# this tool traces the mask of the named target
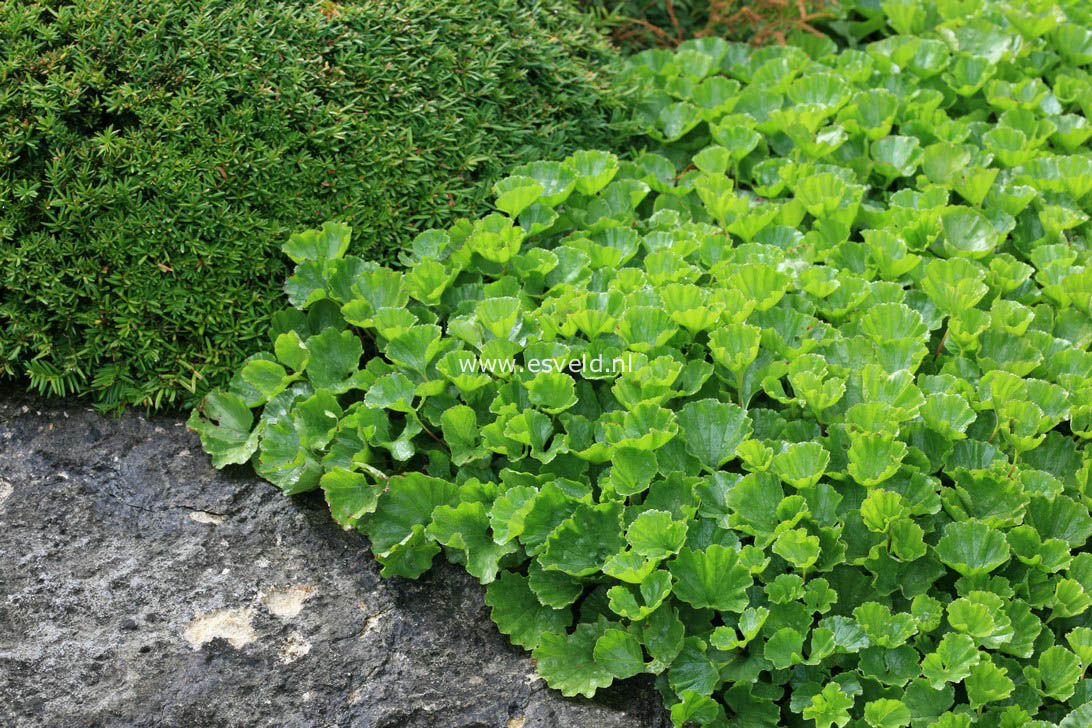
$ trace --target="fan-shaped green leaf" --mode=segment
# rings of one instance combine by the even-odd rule
[[[945,527],[943,536],[937,543],[936,552],[941,561],[961,574],[970,577],[984,575],[1005,563],[1009,557],[1009,548],[1004,534],[981,522],[972,520],[958,523],[952,523]]]

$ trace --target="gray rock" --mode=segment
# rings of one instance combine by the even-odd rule
[[[574,726],[653,728],[670,725],[649,681],[628,681],[601,693],[594,701],[565,699],[535,677],[530,657],[495,630],[483,601],[483,588],[460,568],[440,562],[421,580],[383,579],[361,536],[337,529],[319,495],[288,498],[243,467],[216,472],[180,417],[98,417],[81,402],[41,400],[8,390],[0,394],[0,726],[300,726],[539,728]]]

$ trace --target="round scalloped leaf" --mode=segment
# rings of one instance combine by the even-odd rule
[[[944,530],[944,534],[937,543],[936,550],[937,557],[948,566],[964,576],[973,577],[987,574],[1005,563],[1009,557],[1009,547],[1003,533],[979,521],[969,520],[947,525]]]
[[[950,315],[973,307],[988,292],[988,287],[983,281],[983,275],[975,264],[964,258],[952,258],[947,260],[937,259],[926,265],[924,277],[921,281],[922,290],[944,314]]]
[[[578,579],[562,572],[544,569],[536,562],[532,562],[527,571],[530,589],[543,605],[557,609],[563,608],[573,603],[584,592],[584,584]]]
[[[975,421],[976,415],[964,397],[958,394],[940,393],[934,393],[927,397],[924,404],[918,412],[927,426],[946,438],[950,440],[960,440],[966,437],[965,432],[969,425]]]
[[[1052,498],[1048,498],[1039,496],[1032,498],[1029,504],[1025,523],[1033,527],[1041,534],[1066,541],[1071,547],[1079,547],[1092,537],[1092,516],[1086,508],[1067,496],[1062,495]]]
[[[555,372],[544,372],[538,374],[527,383],[528,396],[532,404],[548,414],[555,415],[571,407],[577,403],[574,379],[566,374]]]
[[[497,580],[487,586],[484,602],[491,607],[491,616],[499,631],[507,635],[513,643],[528,649],[536,648],[544,635],[564,633],[572,622],[572,612],[568,609],[555,609],[541,605],[528,586],[528,578],[521,575],[503,570]]]
[[[974,209],[960,206],[946,208],[940,215],[944,233],[943,244],[948,255],[976,259],[989,255],[1001,241],[1001,235],[987,218]]]
[[[905,443],[882,434],[873,435],[861,434],[852,437],[848,452],[849,460],[847,471],[861,485],[871,487],[883,482],[895,474],[908,450]]]
[[[331,327],[319,334],[308,338],[305,343],[311,356],[305,371],[310,382],[316,388],[326,388],[336,394],[346,391],[350,387],[349,379],[352,374],[357,371],[363,351],[360,339],[349,331],[338,331]]]
[[[885,177],[889,185],[892,180],[901,177],[911,177],[923,161],[924,153],[917,138],[905,136],[891,135],[877,140],[872,144],[871,152],[875,165],[876,172]]]
[[[282,247],[284,253],[297,263],[308,261],[323,261],[342,257],[348,249],[351,236],[351,229],[348,225],[332,222],[325,222],[319,230],[311,230],[292,234],[289,239]]]
[[[636,553],[647,559],[662,559],[677,553],[686,542],[687,526],[686,522],[674,520],[670,512],[659,510],[647,510],[639,514],[626,530],[626,540]]]
[[[841,684],[837,682],[830,682],[820,691],[812,697],[811,704],[805,707],[802,712],[804,718],[815,722],[816,728],[830,728],[830,726],[844,727],[850,720],[850,710],[854,705],[854,697],[846,693]]]
[[[1067,701],[1074,693],[1076,685],[1084,673],[1084,669],[1079,658],[1074,653],[1059,645],[1055,645],[1041,652],[1036,668],[1025,668],[1025,674],[1041,695],[1063,702]]]
[[[1082,728],[1083,726],[1092,725],[1092,701],[1085,703],[1070,713],[1058,724],[1058,728]]]
[[[559,525],[546,540],[546,548],[538,560],[544,569],[555,569],[576,577],[587,576],[601,570],[605,562],[625,546],[621,524],[622,506],[617,503],[605,503],[594,506],[580,504],[570,517]]]
[[[431,520],[433,510],[439,505],[456,505],[458,501],[458,488],[455,484],[417,472],[411,472],[390,478],[383,493],[380,497],[376,514],[367,520],[362,530],[369,536],[373,552],[383,553],[395,546],[408,536],[415,525],[426,526]]]
[[[1065,23],[1054,28],[1049,37],[1052,44],[1057,51],[1071,63],[1078,66],[1085,65],[1092,63],[1092,30],[1073,23]]]
[[[981,661],[971,668],[970,674],[964,681],[970,706],[974,710],[978,710],[987,703],[1004,700],[1011,695],[1015,687],[1013,681],[1008,677],[1006,668],[997,666],[987,658]]]
[[[518,175],[513,175],[496,182],[493,187],[494,192],[497,196],[495,203],[496,207],[512,217],[517,217],[527,208],[542,196],[545,190],[544,186],[534,178]]]
[[[772,664],[775,669],[786,669],[794,665],[804,662],[803,651],[804,637],[796,630],[790,627],[783,627],[770,636],[763,647],[763,657]]]
[[[793,443],[772,459],[771,468],[785,483],[797,488],[809,488],[817,483],[824,475],[830,460],[829,452],[820,444],[815,441],[805,443]]]
[[[499,562],[504,556],[517,550],[516,544],[509,542],[498,545],[492,537],[487,511],[484,504],[477,502],[463,502],[453,506],[445,504],[437,506],[432,513],[432,521],[427,528],[427,535],[449,548],[462,550],[466,569],[483,584],[491,583],[499,570]]]
[[[608,630],[606,621],[579,623],[572,634],[557,634],[552,631],[542,633],[539,643],[532,652],[538,674],[545,680],[550,687],[559,690],[566,698],[581,694],[588,698],[593,697],[598,689],[609,686],[614,681],[614,675],[595,659],[595,650],[597,642]]]
[[[715,470],[734,457],[737,446],[749,436],[752,430],[751,422],[745,410],[736,405],[709,399],[703,399],[686,405],[678,413],[678,424],[688,452],[693,455],[710,471]]]
[[[723,611],[741,612],[749,604],[745,591],[753,583],[751,575],[745,567],[740,565],[738,552],[728,547],[714,544],[699,552],[685,547],[680,551],[677,557],[667,564],[675,582],[673,592],[678,598],[696,608],[711,608]]]
[[[337,523],[347,530],[354,528],[361,517],[375,511],[383,486],[372,481],[363,474],[350,471],[340,467],[335,467],[324,474],[319,482],[332,516]]]
[[[575,183],[576,190],[585,195],[594,195],[606,186],[614,177],[618,170],[618,159],[614,154],[602,151],[585,151],[574,152],[563,164],[578,176]]]
[[[945,683],[958,683],[969,675],[971,670],[982,658],[972,637],[966,634],[949,632],[943,636],[933,652],[926,655],[922,661],[922,673],[934,688],[942,688]]]
[[[658,569],[646,575],[640,582],[636,590],[628,584],[614,586],[607,590],[608,603],[611,610],[621,616],[636,621],[646,618],[661,605],[671,592],[671,576],[669,572]]]
[[[260,429],[251,430],[254,421],[253,414],[242,398],[230,393],[215,391],[206,395],[199,406],[193,410],[186,422],[186,426],[199,434],[203,448],[211,456],[213,467],[222,468],[229,464],[239,464],[248,462],[258,449]]]
[[[864,720],[872,728],[902,728],[910,724],[912,717],[910,709],[900,700],[885,698],[871,701],[865,705]]]
[[[618,679],[625,679],[633,676],[643,671],[646,667],[640,642],[629,632],[617,629],[607,629],[594,645],[593,656],[595,661]]]
[[[774,542],[771,550],[797,568],[805,571],[816,563],[820,555],[820,541],[818,537],[810,534],[803,529],[791,529],[780,534]]]

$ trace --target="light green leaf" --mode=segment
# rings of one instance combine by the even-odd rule
[[[735,405],[709,399],[689,403],[678,412],[678,420],[687,450],[698,459],[710,471],[715,470],[735,456],[736,447],[750,435],[752,427],[745,410]]]
[[[253,423],[253,413],[240,397],[223,391],[215,390],[207,395],[198,407],[193,410],[186,422],[186,426],[199,434],[204,450],[210,454],[213,466],[219,468],[232,464],[246,463],[258,449],[260,429],[251,430]]]
[[[910,724],[911,720],[911,713],[909,709],[902,701],[888,698],[883,698],[868,702],[865,706],[864,715],[865,722],[872,728],[901,728]]]
[[[284,253],[297,263],[308,261],[323,261],[342,257],[348,249],[351,236],[351,228],[344,224],[332,222],[325,222],[320,230],[311,230],[291,235],[289,239],[282,247]]]
[[[413,382],[400,372],[394,372],[378,378],[372,385],[365,397],[365,403],[371,407],[384,408],[405,413],[410,413],[415,411],[412,403],[415,395],[416,388]]]
[[[1055,645],[1040,653],[1037,667],[1025,667],[1024,672],[1030,684],[1034,685],[1041,695],[1063,702],[1067,701],[1074,693],[1076,684],[1082,677],[1084,669],[1080,659],[1072,652],[1059,645]]]
[[[352,529],[357,525],[357,521],[366,514],[375,512],[379,496],[383,489],[382,485],[371,481],[363,474],[349,471],[339,466],[324,473],[319,483],[334,520],[345,529]]]
[[[544,186],[534,178],[517,175],[513,175],[498,181],[493,187],[494,192],[497,196],[495,206],[513,218],[519,216],[522,211],[538,200],[545,190]]]
[[[594,195],[611,181],[618,170],[618,161],[615,155],[607,152],[599,151],[577,151],[564,162],[565,166],[577,175],[576,188],[580,193],[587,195]]]
[[[981,654],[977,649],[974,641],[968,634],[948,633],[938,643],[935,651],[925,656],[922,661],[922,672],[934,688],[941,688],[947,682],[958,683],[969,675],[971,670],[981,659]]]
[[[749,604],[745,591],[752,583],[752,578],[748,570],[739,564],[739,554],[733,549],[715,544],[701,551],[683,548],[675,559],[668,563],[668,567],[675,581],[674,592],[679,599],[697,608],[709,607],[718,610],[740,612]]]
[[[557,372],[544,372],[536,374],[527,384],[529,398],[532,404],[548,414],[557,414],[573,406],[577,401],[573,378],[565,374]]]
[[[338,331],[331,327],[316,335],[310,337],[304,342],[311,356],[306,369],[307,378],[315,388],[325,388],[336,394],[344,393],[351,385],[348,377],[358,370],[363,350],[359,338],[349,331]]]
[[[820,554],[820,542],[818,536],[810,535],[803,529],[791,529],[780,534],[774,542],[772,550],[799,570],[805,571],[817,562]]]
[[[943,536],[937,543],[936,552],[939,559],[962,575],[970,577],[984,575],[1005,563],[1009,557],[1009,548],[1004,534],[979,521],[972,520],[951,524],[945,527]]]
[[[669,512],[658,510],[649,510],[643,512],[631,523],[626,532],[626,539],[636,553],[647,559],[662,559],[677,553],[682,547],[686,540],[687,526],[686,522],[674,520]]]
[[[617,494],[624,496],[631,496],[645,491],[658,471],[658,464],[655,453],[650,450],[644,450],[626,447],[615,448],[612,459],[611,482]]]
[[[607,622],[601,621],[597,623],[580,623],[572,634],[542,633],[539,643],[532,652],[538,672],[551,688],[561,691],[562,695],[569,697],[581,694],[589,698],[593,697],[598,689],[609,686],[614,680],[613,674],[595,660],[595,648],[598,641],[607,631]]]
[[[978,710],[987,703],[1006,699],[1013,691],[1015,687],[1014,683],[1008,678],[1006,668],[995,665],[987,658],[982,660],[971,668],[970,675],[964,680],[970,705],[973,710]]]
[[[784,627],[771,635],[764,646],[763,655],[776,669],[785,669],[793,665],[802,663],[804,658],[802,653],[804,638],[797,630],[788,627]]]
[[[786,483],[797,488],[808,488],[816,484],[825,472],[830,460],[829,452],[820,444],[815,442],[793,443],[773,458],[771,465],[772,470]]]
[[[384,352],[392,362],[407,367],[426,377],[426,367],[439,352],[440,328],[434,325],[414,326],[387,342]],[[358,348],[360,342],[354,338]]]
[[[881,434],[860,434],[852,437],[848,453],[849,457],[848,472],[861,485],[871,487],[887,480],[897,472],[908,450],[904,443],[889,436]]]
[[[854,705],[854,698],[846,693],[838,682],[830,682],[821,691],[812,697],[811,704],[803,708],[803,717],[807,720],[814,720],[816,728],[829,728],[833,725],[840,727],[845,726],[850,720],[850,710]]]

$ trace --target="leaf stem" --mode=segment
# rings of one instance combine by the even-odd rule
[[[360,467],[373,476],[382,480],[386,480],[390,477],[373,466],[366,463],[358,463]]]
[[[934,353],[934,359],[938,359],[943,349],[950,330],[950,325],[945,327],[945,331]]]
[[[446,448],[447,444],[427,427],[416,412],[414,412],[414,418],[426,434]]]

